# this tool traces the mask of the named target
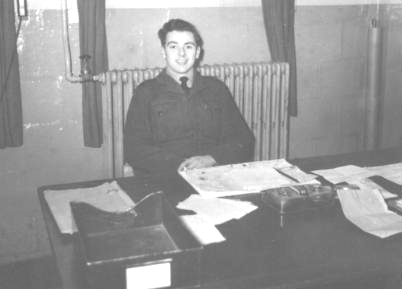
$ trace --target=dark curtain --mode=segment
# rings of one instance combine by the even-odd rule
[[[77,0],[79,17],[80,50],[81,56],[86,55],[90,56],[88,66],[89,70],[95,75],[108,70],[107,44],[106,39],[105,16],[105,0]],[[102,114],[101,91],[101,87],[100,83],[91,81],[82,83],[83,105],[83,126],[84,142],[85,146],[94,147],[100,147],[102,144]]]
[[[0,148],[21,146],[23,142],[23,129],[22,114],[21,95],[20,78],[18,58],[16,43],[17,39],[17,34],[15,24],[15,19],[14,0],[2,0],[0,3]]]
[[[290,69],[289,115],[293,116],[297,116],[297,84],[296,63],[295,40],[294,26],[295,10],[295,0],[262,0],[263,19],[264,19],[266,35],[268,41],[268,45],[271,53],[272,62],[285,62],[289,63]]]

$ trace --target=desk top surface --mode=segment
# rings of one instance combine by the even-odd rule
[[[339,206],[335,205],[303,213],[286,216],[284,220],[284,226],[280,226],[280,217],[277,212],[263,205],[256,196],[245,196],[260,208],[241,219],[230,221],[217,227],[228,241],[206,246],[203,251],[201,267],[202,277],[202,288],[275,288],[283,286],[287,288],[300,288],[318,284],[327,284],[334,281],[363,278],[375,275],[389,277],[399,276],[402,271],[402,234],[385,239],[380,239],[363,232],[345,219]],[[50,241],[60,274],[60,279],[65,289],[86,289],[82,272],[77,265],[77,259],[74,253],[74,237],[60,234],[43,197],[43,190],[48,189],[61,189],[94,186],[106,180],[49,186],[39,188],[39,197]],[[378,165],[402,161],[402,149],[373,152],[366,152],[343,155],[290,160],[290,162],[307,171],[334,167],[347,164],[354,164],[363,166]],[[195,191],[179,177],[167,177],[162,179],[155,180],[151,178],[123,178],[117,180],[122,188],[136,201],[151,191],[162,189],[174,205]]]

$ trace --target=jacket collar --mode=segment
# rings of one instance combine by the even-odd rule
[[[164,86],[165,86],[167,90],[178,93],[182,93],[182,89],[179,83],[173,79],[170,75],[167,74],[166,69],[163,69],[157,76],[156,78],[158,82],[159,83]],[[195,69],[194,74],[193,85],[191,89],[191,94],[197,91],[202,90],[207,87],[206,86],[203,78],[197,69],[196,71]]]

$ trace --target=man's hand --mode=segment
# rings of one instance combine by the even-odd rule
[[[183,161],[180,165],[178,169],[181,170],[187,169],[204,168],[214,166],[216,163],[215,159],[211,156],[209,155],[206,155],[202,156],[194,156],[187,159]]]

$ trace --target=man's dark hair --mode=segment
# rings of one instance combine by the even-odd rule
[[[197,46],[198,46],[202,48],[203,45],[203,41],[200,34],[194,25],[184,20],[180,19],[171,19],[163,25],[161,29],[158,32],[158,36],[161,42],[161,46],[165,46],[166,42],[166,38],[168,33],[174,31],[187,31],[192,33],[194,37]]]

